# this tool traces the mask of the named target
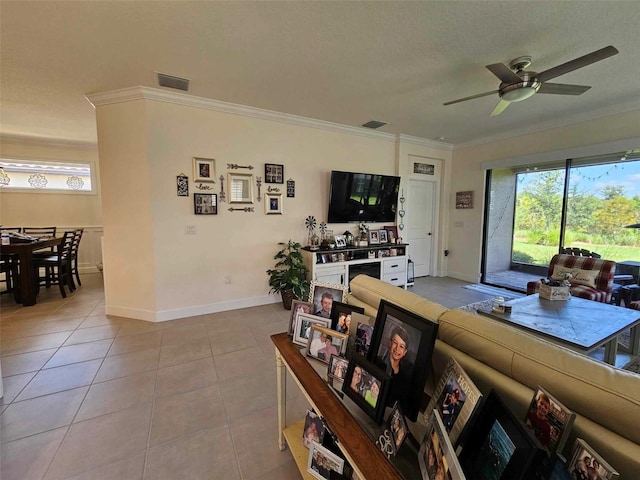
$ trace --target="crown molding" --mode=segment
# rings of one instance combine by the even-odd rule
[[[180,93],[172,92],[144,86],[136,86],[107,92],[86,95],[87,100],[95,107],[112,104],[140,100],[151,100],[210,110],[225,113],[243,116],[312,128],[392,142],[396,141],[397,135],[388,133],[368,130],[363,127],[356,127],[284,113],[237,104]]]
[[[0,144],[9,143],[17,143],[23,145],[53,148],[84,150],[97,151],[97,143],[54,138],[28,136],[24,135],[0,134]]]
[[[425,147],[436,148],[442,150],[453,151],[454,145],[447,143],[439,141],[418,137],[401,134],[397,136],[399,142],[402,143]]]

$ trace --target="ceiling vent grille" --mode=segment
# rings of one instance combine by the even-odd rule
[[[376,129],[381,127],[387,124],[387,122],[373,120],[370,121],[362,125],[362,127],[373,129]]]
[[[189,85],[190,80],[183,78],[169,75],[161,73],[157,73],[159,85],[163,87],[167,87],[184,91],[188,91]]]

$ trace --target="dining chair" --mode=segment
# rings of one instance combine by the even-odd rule
[[[78,257],[79,245],[83,234],[84,228],[79,228],[74,231],[74,238],[71,252],[70,265],[71,270],[70,275],[70,285],[72,285],[74,290],[75,288],[73,277],[74,275],[79,286],[82,285],[80,280],[78,268]]]
[[[30,236],[35,237],[41,238],[46,237],[48,238],[55,237],[56,233],[57,227],[23,227],[22,232],[23,233]]]
[[[13,291],[13,287],[18,275],[18,257],[14,254],[0,254],[0,273],[4,273],[4,277],[0,279],[0,283],[6,283],[6,289],[0,293],[10,293]],[[0,234],[9,233],[21,233],[23,227],[0,227]]]
[[[56,246],[56,252],[47,256],[41,255],[33,257],[33,265],[35,270],[37,281],[37,288],[39,289],[43,280],[47,289],[52,285],[58,285],[63,298],[66,298],[65,284],[73,291],[70,283],[71,273],[71,251],[75,235],[75,231],[66,231],[60,241]],[[44,277],[40,277],[40,270],[42,267],[47,272]]]

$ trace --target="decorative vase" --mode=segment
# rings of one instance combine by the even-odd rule
[[[282,290],[281,293],[282,300],[283,306],[286,310],[291,310],[292,306],[292,302],[294,298],[293,290]]]

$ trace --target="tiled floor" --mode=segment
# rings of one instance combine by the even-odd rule
[[[0,350],[5,396],[0,402],[1,480],[60,479],[263,479],[300,479],[299,474],[289,451],[281,452],[277,447],[275,372],[274,350],[269,335],[286,330],[290,313],[277,304],[158,323],[105,316],[101,275],[83,275],[83,286],[65,300],[55,288],[40,293],[37,306],[18,308],[7,294],[0,297]],[[487,295],[462,288],[465,282],[444,278],[422,278],[411,290],[451,308],[486,299]],[[296,387],[288,389],[287,415],[291,420],[302,417],[308,405]]]

